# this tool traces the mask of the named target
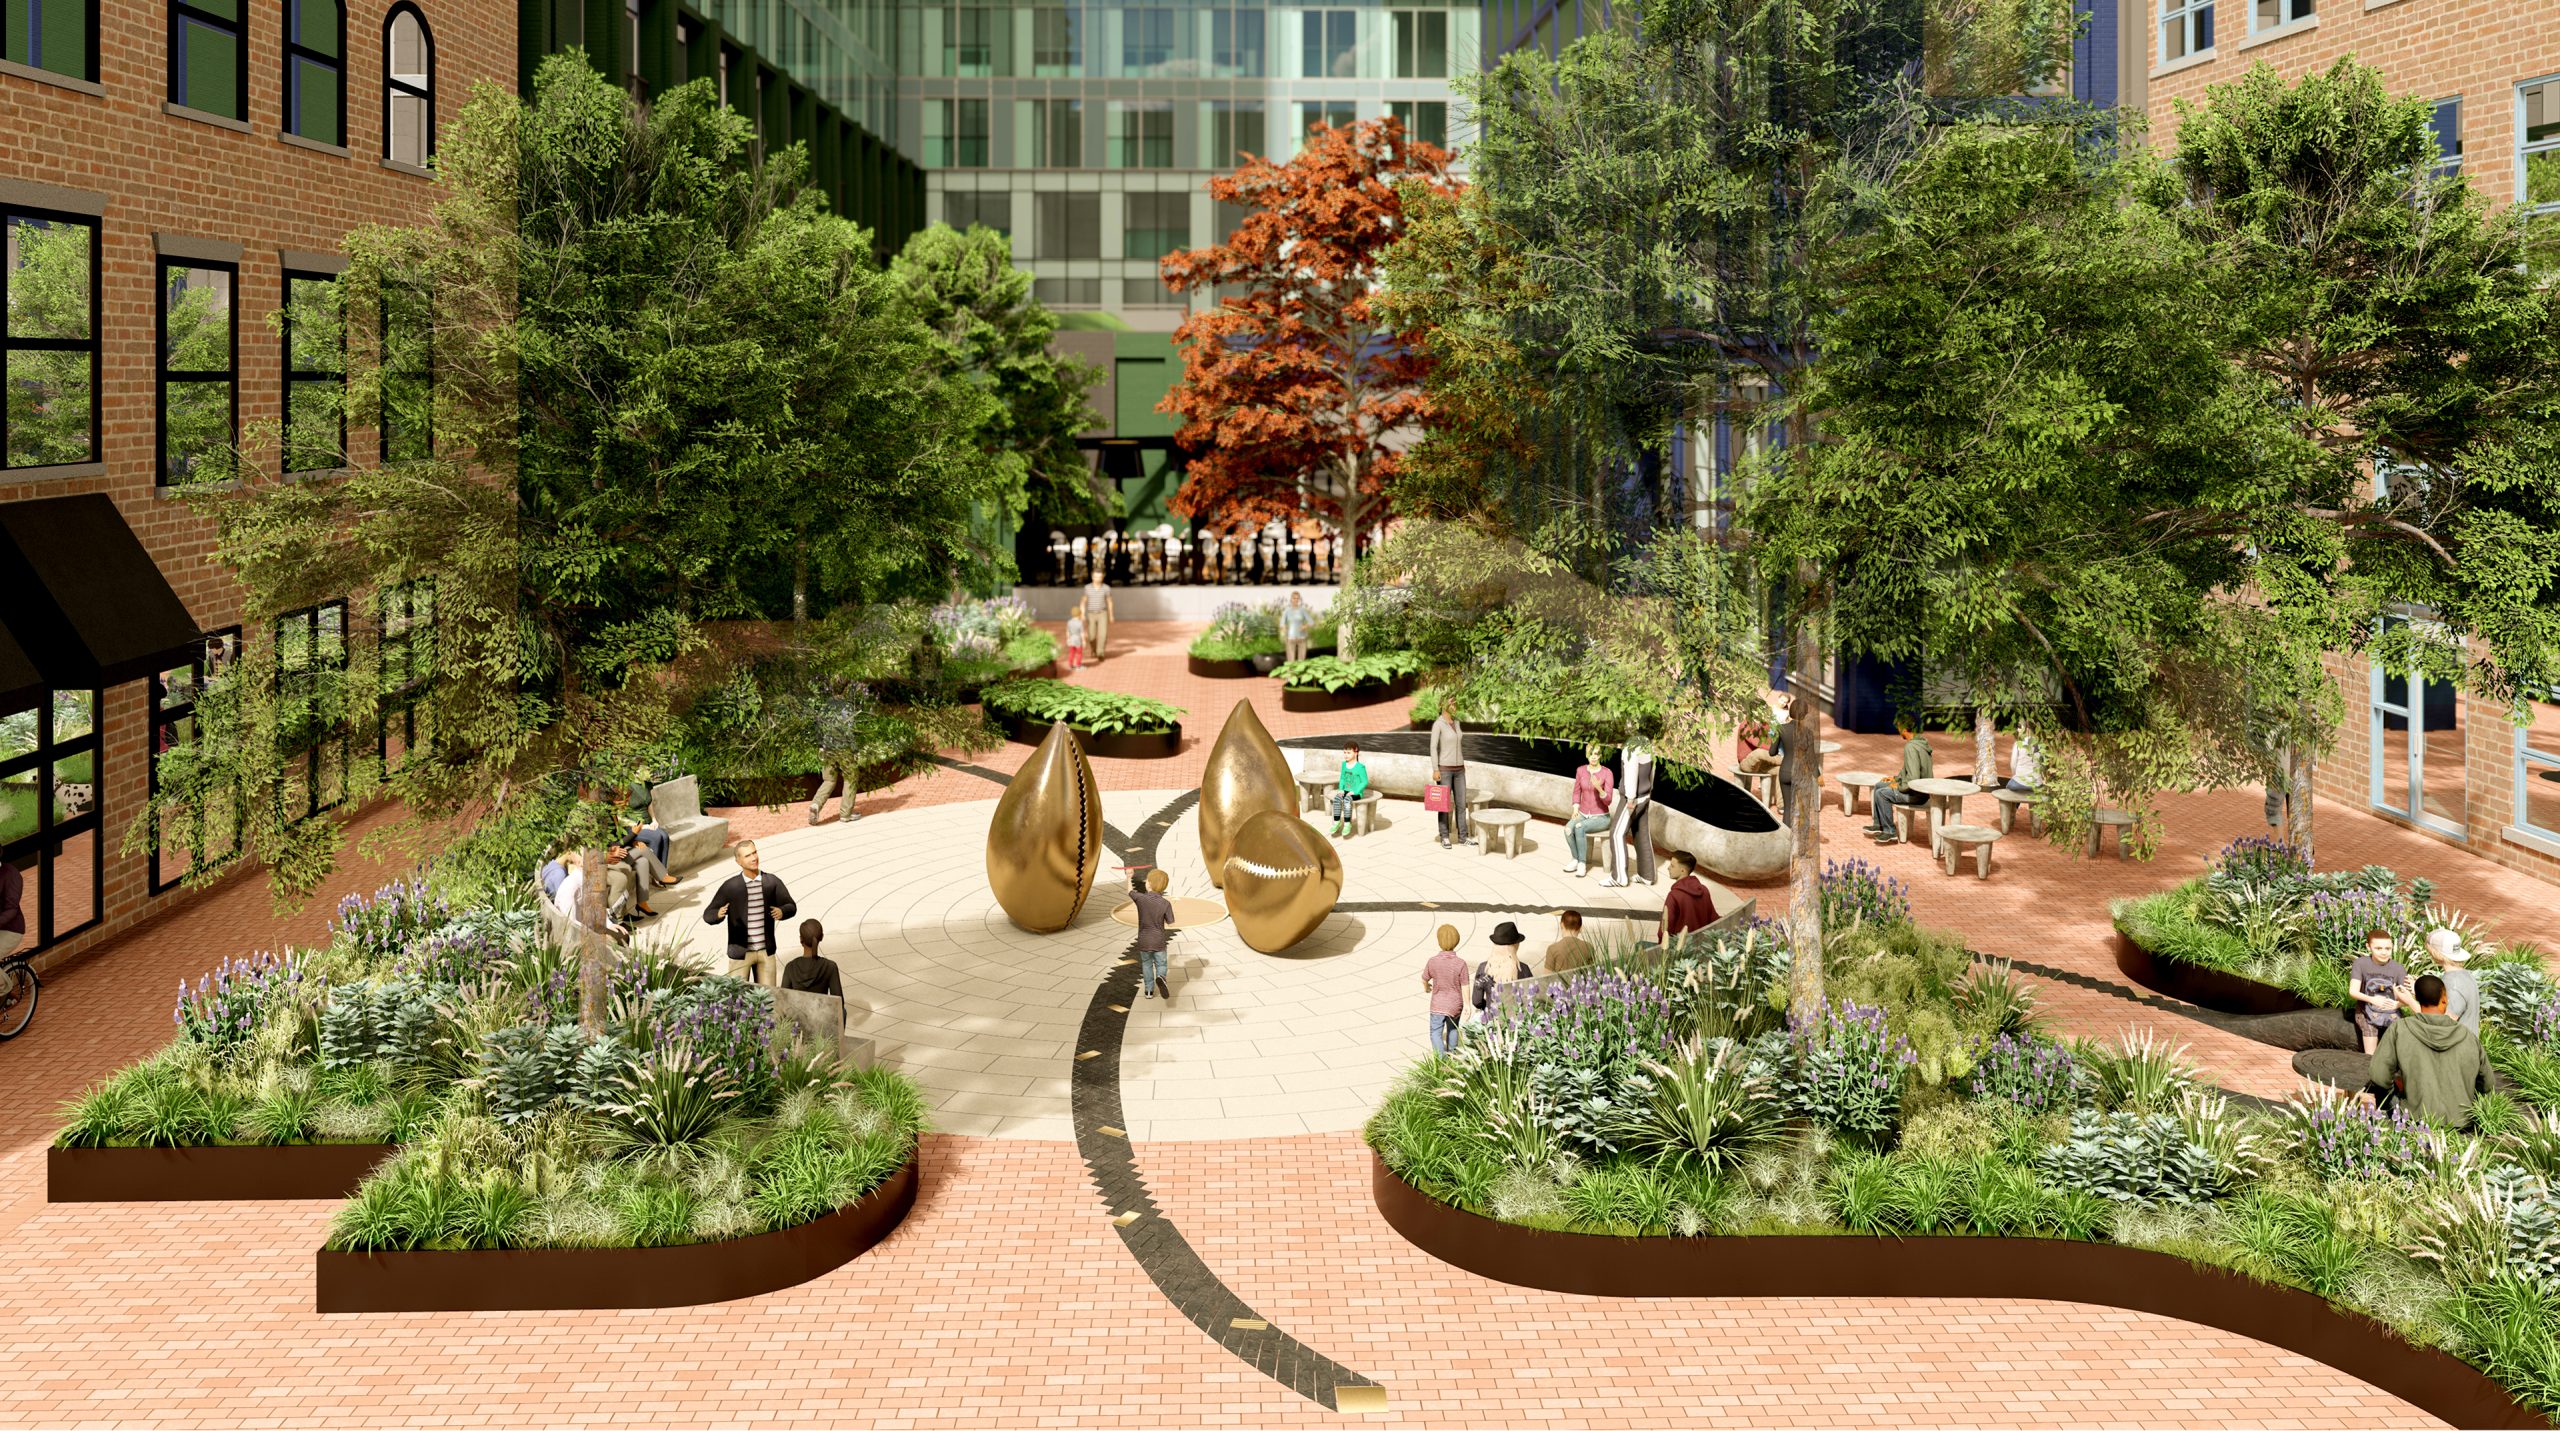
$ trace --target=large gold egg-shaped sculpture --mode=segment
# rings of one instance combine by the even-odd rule
[[[1223,887],[1225,864],[1238,831],[1256,815],[1268,811],[1295,817],[1298,792],[1289,762],[1261,722],[1249,701],[1239,701],[1231,712],[1204,765],[1196,824],[1203,860],[1213,884]]]
[[[1264,811],[1250,818],[1236,834],[1233,851],[1224,863],[1224,888],[1229,909],[1239,935],[1252,949],[1268,954],[1280,953],[1311,935],[1332,911],[1343,888],[1343,867],[1338,852],[1328,837],[1291,812]]]
[[[1053,727],[998,800],[986,843],[987,880],[1002,908],[1017,925],[1033,933],[1056,932],[1073,922],[1088,896],[1104,852],[1104,824],[1094,774],[1070,727],[1062,722]]]

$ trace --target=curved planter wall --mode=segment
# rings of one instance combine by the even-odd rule
[[[262,1146],[47,1148],[47,1198],[52,1202],[342,1199],[349,1196],[377,1165],[397,1151],[396,1146],[381,1144],[313,1144]]]
[[[1259,675],[1250,661],[1241,659],[1232,660],[1210,659],[1191,654],[1187,659],[1187,670],[1190,675],[1210,679],[1235,679]]]
[[[1622,1297],[1970,1297],[2065,1301],[2126,1308],[2219,1328],[2294,1352],[2357,1377],[2458,1427],[2536,1427],[2550,1425],[2478,1370],[2447,1354],[2412,1344],[2379,1323],[2298,1290],[2259,1282],[2155,1252],[2109,1244],[2018,1238],[1821,1236],[1638,1238],[1545,1231],[1494,1221],[1437,1201],[1396,1177],[1372,1154],[1376,1207],[1399,1234],[1433,1257],[1495,1281],[1565,1293]]]
[[[1088,756],[1141,759],[1165,758],[1180,753],[1181,727],[1178,722],[1167,732],[1099,734],[1079,729],[1073,730],[1078,743]],[[1001,716],[1008,737],[1013,741],[1036,746],[1046,737],[1050,723],[1013,715]]]
[[[1388,682],[1350,687],[1338,692],[1330,692],[1320,688],[1299,689],[1283,687],[1282,706],[1285,711],[1300,713],[1318,713],[1360,708],[1409,697],[1415,688],[1415,677],[1403,676]]]
[[[2248,1015],[2299,1013],[2316,1007],[2283,988],[2227,972],[2160,958],[2119,930],[2114,934],[2116,965],[2127,978],[2146,989],[2207,1009],[2229,1014]]]
[[[911,1208],[917,1194],[918,1166],[914,1158],[856,1204],[795,1227],[741,1239],[658,1248],[535,1249],[366,1253],[318,1251],[315,1308],[322,1313],[428,1311],[565,1310],[672,1307],[714,1303],[767,1293],[816,1279],[861,1255],[890,1234]]]

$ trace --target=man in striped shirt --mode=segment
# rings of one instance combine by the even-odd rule
[[[774,983],[767,975],[775,969],[775,921],[796,916],[797,904],[778,877],[762,874],[754,841],[740,841],[733,853],[740,872],[726,881],[704,909],[705,924],[728,923],[728,953],[732,971],[760,983]]]

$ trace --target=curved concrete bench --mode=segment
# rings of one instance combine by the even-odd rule
[[[1659,847],[1693,853],[1707,873],[1728,881],[1755,882],[1776,878],[1787,870],[1791,840],[1783,826],[1766,831],[1736,831],[1715,826],[1656,800],[1649,815],[1650,834]],[[1471,802],[1491,802],[1563,821],[1573,812],[1573,780],[1569,777],[1470,760],[1466,767],[1466,790]],[[1368,737],[1347,737],[1361,740],[1372,792],[1419,800],[1434,771],[1428,756],[1371,749]],[[1318,763],[1300,769],[1329,770],[1338,757],[1330,753],[1339,747],[1317,744],[1300,748]]]

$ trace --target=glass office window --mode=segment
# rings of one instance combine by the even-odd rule
[[[1126,195],[1123,258],[1152,261],[1190,246],[1190,195],[1186,192],[1166,193],[1132,193]]]
[[[163,258],[158,265],[158,383],[159,483],[167,487],[206,479],[223,480],[231,476],[238,415],[235,303],[236,265]]]
[[[434,143],[433,41],[422,14],[406,1],[392,9],[385,26],[385,158],[423,168],[432,156]]]
[[[1164,7],[1130,7],[1122,10],[1121,73],[1133,76],[1160,75],[1175,57],[1175,11]]]
[[[1043,259],[1099,259],[1101,255],[1100,194],[1092,193],[1043,192],[1034,195],[1039,257]]]
[[[1295,106],[1297,115],[1296,148],[1303,149],[1321,127],[1328,126],[1347,129],[1356,123],[1356,102],[1346,99],[1298,101]]]
[[[2166,63],[2214,48],[2214,0],[2160,0],[2159,62]]]
[[[1033,74],[1038,77],[1077,77],[1083,73],[1083,9],[1077,5],[1037,6],[1032,12]]]
[[[2295,22],[2311,18],[2315,11],[2315,0],[2252,0],[2250,23],[2253,33],[2273,30]]]
[[[175,0],[171,7],[168,45],[169,101],[182,107],[235,120],[245,120],[246,56],[242,8],[246,0]]]
[[[1309,10],[1301,13],[1301,78],[1352,78],[1357,76],[1357,30],[1358,12],[1351,10]]]
[[[348,745],[344,677],[347,665],[345,601],[319,603],[278,617],[273,626],[276,707],[274,715],[276,748],[289,767],[280,794],[282,816],[291,821],[307,818],[335,805],[343,798]]]
[[[1075,168],[1083,166],[1083,125],[1084,101],[1077,99],[1031,99],[1016,101],[1016,143],[1015,162],[1018,167]]]
[[[1171,100],[1115,100],[1109,102],[1106,158],[1110,167],[1126,169],[1169,168],[1173,166],[1173,113]]]
[[[344,378],[346,349],[340,289],[331,276],[287,271],[284,275],[284,316],[282,338],[285,425],[283,463],[287,472],[333,469],[345,464]]]
[[[382,289],[379,457],[385,463],[426,460],[434,454],[433,406],[434,362],[430,304],[427,293],[412,284],[393,284]]]
[[[424,730],[422,710],[435,674],[435,588],[432,579],[422,579],[388,588],[381,595],[377,645],[381,713],[378,736],[378,753],[385,775],[401,769],[421,743]]]
[[[1217,10],[1211,17],[1212,66],[1216,74],[1229,77],[1258,78],[1267,75],[1267,12],[1261,9],[1238,8]]]
[[[1391,101],[1389,107],[1390,116],[1401,121],[1409,139],[1428,143],[1445,148],[1448,144],[1448,104],[1444,101]]]
[[[2518,96],[2519,141],[2518,194],[2531,216],[2527,245],[2537,264],[2560,265],[2560,76],[2520,85]]]
[[[1395,48],[1394,77],[1446,79],[1449,74],[1449,13],[1444,10],[1399,10],[1393,12]]]
[[[1269,149],[1266,134],[1266,107],[1262,100],[1214,100],[1203,102],[1202,162],[1209,167],[1225,170],[1238,168],[1248,155],[1268,155]]]
[[[98,461],[99,428],[101,253],[99,226],[95,219],[0,206],[0,311],[5,311],[5,326],[0,328],[0,390],[5,390],[5,442],[0,444],[0,468],[17,469]]]
[[[973,192],[953,191],[946,195],[946,224],[961,231],[971,227],[984,227],[1011,236],[1011,194],[1004,192]]]
[[[2450,176],[2461,172],[2463,150],[2460,97],[2435,102],[2431,108],[2429,128],[2437,158],[2432,171],[2439,176]]]

